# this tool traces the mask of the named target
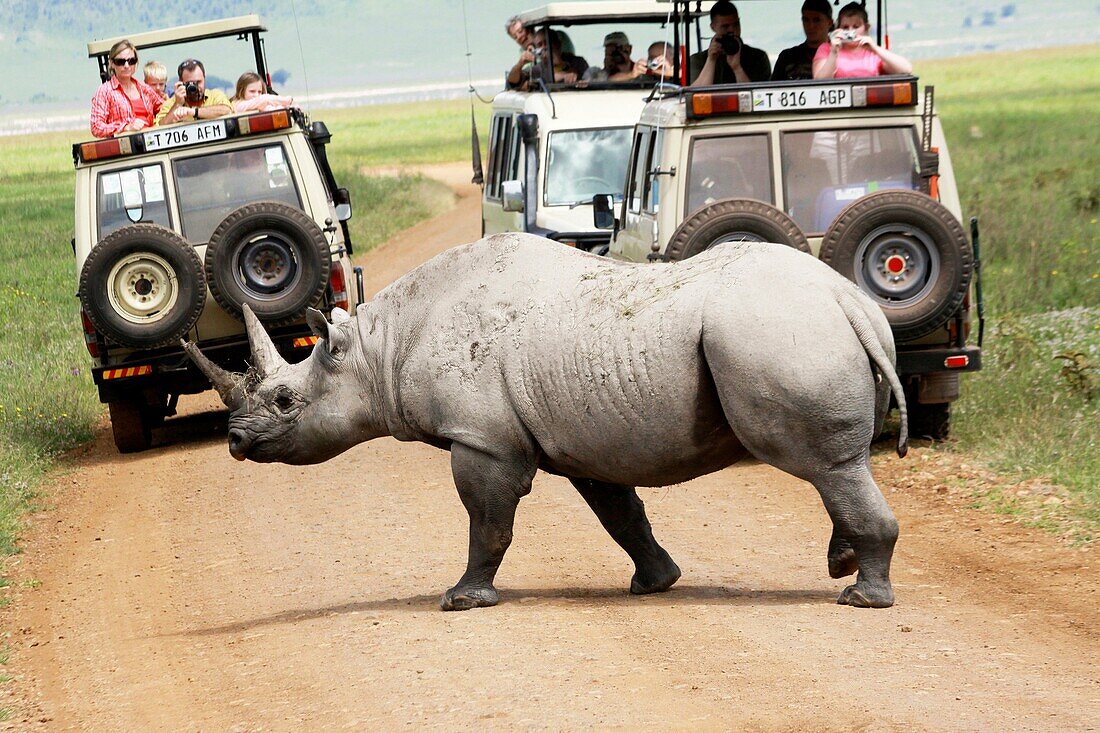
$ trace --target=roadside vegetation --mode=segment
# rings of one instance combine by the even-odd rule
[[[966,213],[981,218],[987,319],[985,372],[964,376],[963,397],[955,410],[954,440],[936,450],[968,451],[1010,477],[1065,487],[1072,515],[1084,528],[1077,537],[1091,539],[1100,525],[1100,256],[1097,245],[1100,211],[1100,126],[1100,46],[1030,52],[1027,68],[985,57],[920,63],[917,73],[935,85]],[[73,227],[71,144],[87,136],[81,132],[0,138],[0,373],[0,553],[14,553],[19,517],[35,504],[35,490],[60,454],[88,441],[105,412],[96,397],[80,328],[70,241]],[[354,209],[353,234],[359,254],[439,209],[451,195],[439,184],[416,175],[370,176],[372,167],[469,160],[470,115],[467,101],[329,110],[318,113],[335,135],[330,153],[337,178],[351,190]],[[976,497],[1000,510],[1013,511],[1012,495]],[[484,147],[488,110],[478,104],[478,122]]]
[[[936,85],[936,100],[949,142],[965,215],[979,217],[987,323],[983,372],[963,376],[963,395],[953,415],[953,438],[946,449],[974,453],[998,472],[1020,480],[1019,489],[975,497],[1001,511],[1021,514],[1037,486],[1044,511],[1030,515],[1046,525],[1059,525],[1058,516],[1067,517],[1077,540],[1094,539],[1100,526],[1100,180],[1100,126],[1091,123],[1100,113],[1100,45],[1028,52],[1028,64],[1021,68],[1014,53],[920,63],[916,70],[923,80]],[[1049,493],[1052,486],[1067,489],[1069,494]]]

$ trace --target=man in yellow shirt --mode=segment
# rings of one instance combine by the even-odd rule
[[[231,114],[232,108],[230,101],[221,90],[205,90],[205,70],[202,62],[195,59],[187,59],[178,66],[178,77],[171,102],[164,104],[157,115],[154,125],[167,125],[204,119],[209,119]]]

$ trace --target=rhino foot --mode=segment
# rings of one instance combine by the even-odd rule
[[[495,606],[499,601],[499,593],[491,586],[455,586],[444,593],[440,601],[440,608],[444,611],[462,611],[480,607],[488,607]]]
[[[894,602],[894,595],[892,589],[888,584],[884,586],[876,586],[864,581],[860,581],[843,590],[837,600],[838,604],[864,608],[884,608],[892,606]]]
[[[639,567],[632,578],[630,589],[631,594],[647,594],[667,591],[681,576],[681,569],[665,552],[664,557],[658,562],[645,568]]]
[[[847,576],[857,572],[858,568],[857,556],[853,548],[847,547],[835,553],[830,551],[828,561],[829,575],[835,579]]]

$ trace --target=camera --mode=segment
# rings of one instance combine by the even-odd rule
[[[837,30],[833,32],[834,37],[843,42],[854,42],[859,36],[855,30],[846,29],[844,30]]]
[[[662,57],[656,57],[656,58],[649,60],[646,67],[650,70],[655,70],[659,69],[662,65]]]
[[[204,96],[197,82],[185,82],[185,101],[189,104],[197,104],[203,101]]]
[[[718,40],[724,54],[730,56],[736,55],[741,50],[741,41],[736,35],[730,34],[728,35],[720,36]]]

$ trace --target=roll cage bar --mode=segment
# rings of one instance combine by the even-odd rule
[[[139,50],[167,46],[208,39],[234,36],[239,40],[251,41],[256,64],[256,71],[264,81],[268,91],[272,91],[270,78],[268,74],[264,42],[261,34],[267,31],[259,15],[250,14],[220,20],[197,23],[94,41],[88,44],[88,56],[97,60],[101,80],[105,82],[109,77],[109,62],[108,55],[111,47],[120,40],[128,40]]]

